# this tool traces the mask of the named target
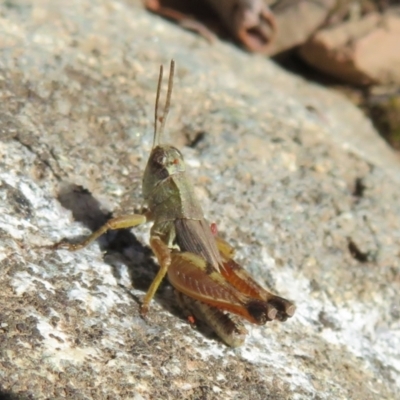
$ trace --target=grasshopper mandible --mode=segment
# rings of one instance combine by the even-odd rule
[[[144,200],[148,208],[146,212],[111,219],[81,243],[73,244],[62,241],[52,246],[52,248],[66,248],[70,250],[78,250],[88,245],[107,231],[132,227],[148,222],[152,222],[150,245],[158,261],[160,268],[143,299],[140,312],[143,317],[148,313],[149,305],[165,275],[176,290],[180,303],[198,318],[207,323],[229,346],[238,346],[242,344],[247,332],[235,314],[255,324],[261,325],[275,319],[283,321],[294,314],[295,308],[293,303],[265,290],[239,265],[233,259],[234,249],[216,234],[205,219],[200,205],[195,195],[193,186],[188,179],[183,158],[181,152],[172,145],[160,144],[170,107],[174,72],[174,61],[171,60],[166,100],[162,117],[158,115],[159,101],[164,67],[160,67],[155,106],[153,147],[144,172],[142,188]]]

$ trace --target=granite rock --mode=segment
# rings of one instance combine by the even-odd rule
[[[0,390],[24,398],[201,399],[395,399],[400,387],[400,313],[398,297],[400,286],[400,188],[400,164],[397,156],[384,144],[364,115],[342,96],[292,76],[264,57],[247,54],[229,44],[208,42],[144,11],[139,1],[108,0],[42,1],[35,2],[11,1],[0,4],[0,365]],[[296,316],[282,324],[273,322],[262,327],[247,326],[250,332],[245,345],[232,351],[209,332],[191,329],[176,304],[170,285],[163,283],[145,321],[138,316],[139,303],[158,268],[148,247],[149,226],[111,234],[80,252],[52,251],[42,247],[66,237],[76,239],[86,235],[110,216],[128,213],[141,205],[141,176],[151,146],[153,107],[159,64],[167,65],[172,56],[178,63],[169,128],[170,140],[182,149],[207,219],[217,223],[220,234],[237,248],[237,258],[260,283],[297,303]]]
[[[343,23],[336,26],[323,29],[314,34],[308,41],[300,47],[299,54],[304,60],[315,68],[342,81],[355,85],[367,85],[378,84],[383,85],[400,84],[400,43],[398,39],[400,34],[400,7],[392,7],[385,14],[371,13],[360,19]]]

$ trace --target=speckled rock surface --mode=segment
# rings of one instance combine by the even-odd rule
[[[395,399],[400,389],[400,315],[398,294],[400,289],[400,164],[360,112],[341,96],[287,74],[264,57],[249,55],[225,43],[208,44],[200,38],[143,11],[139,1],[83,0],[67,2],[51,0],[34,2],[8,1],[0,6],[0,390],[24,398],[127,399]],[[78,253],[39,249],[64,237],[79,239],[104,221],[108,215],[128,213],[141,204],[141,175],[150,149],[154,97],[159,64],[166,65],[173,56],[178,67],[168,128],[173,142],[183,150],[207,218],[217,223],[221,235],[237,248],[237,259],[264,285],[297,303],[297,314],[287,322],[252,328],[245,345],[233,351],[207,332],[191,329],[177,308],[171,287],[163,283],[145,321],[138,316],[139,303],[158,268],[147,246],[149,226],[110,235]]]

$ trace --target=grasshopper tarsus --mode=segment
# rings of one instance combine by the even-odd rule
[[[65,239],[62,239],[61,241],[49,247],[53,250],[64,249],[71,251],[76,251],[81,249],[86,246],[84,246],[80,243],[73,243],[69,242]]]
[[[84,246],[83,247],[81,243],[73,243],[68,241],[68,239],[64,238],[61,240],[53,244],[44,246],[40,246],[40,248],[42,248],[50,250],[55,250],[64,249],[70,251],[76,251],[81,249],[86,246]]]
[[[150,306],[146,305],[142,304],[139,309],[139,312],[142,319],[146,319],[148,313],[149,307]]]

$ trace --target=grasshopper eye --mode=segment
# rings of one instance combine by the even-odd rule
[[[160,166],[165,166],[166,160],[167,162],[167,157],[165,155],[161,155],[155,159],[155,163],[159,165]]]
[[[176,164],[175,165],[182,161],[183,161],[183,157],[180,151],[176,149],[173,149],[173,153],[172,151],[171,154],[173,157],[173,158],[172,164]]]

